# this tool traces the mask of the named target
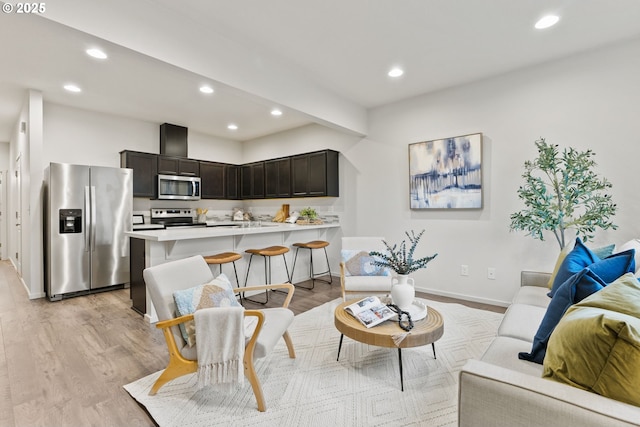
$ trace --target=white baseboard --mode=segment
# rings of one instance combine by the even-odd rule
[[[433,289],[428,288],[416,287],[416,291],[421,292],[462,300],[467,301],[491,305],[502,307],[508,307],[511,303],[509,302],[485,298],[481,298],[476,296],[472,296],[463,294],[449,292]]]

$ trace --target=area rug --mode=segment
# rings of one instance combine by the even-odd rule
[[[244,387],[230,395],[206,388],[197,391],[195,373],[167,383],[154,397],[147,394],[160,372],[154,373],[123,387],[144,407],[159,426],[212,426],[216,425],[257,426],[455,426],[457,422],[457,394],[458,372],[468,359],[480,357],[496,333],[502,315],[461,305],[428,301],[428,305],[443,314],[445,329],[444,336],[435,343],[437,360],[433,355],[431,346],[403,349],[404,393],[400,389],[398,352],[394,349],[365,345],[345,337],[339,362],[336,358],[340,335],[333,323],[333,312],[341,300],[337,299],[295,317],[290,332],[298,358],[290,360],[283,340],[269,356],[255,362],[266,400],[267,412],[259,412],[249,382],[245,381]]]

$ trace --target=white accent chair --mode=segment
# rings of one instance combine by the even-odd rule
[[[373,276],[369,275],[365,276],[350,275],[343,259],[340,264],[340,275],[343,300],[377,294],[390,294],[392,283],[392,276]],[[386,248],[383,243],[384,237],[342,237],[342,251],[348,250],[351,251],[359,250],[367,252],[375,251],[384,252]]]
[[[177,325],[195,319],[193,314],[175,318],[176,307],[173,295],[174,291],[187,289],[211,282],[214,277],[204,258],[200,255],[178,260],[145,269],[143,275],[150,296],[158,315],[157,327],[163,330],[169,353],[169,364],[154,384],[149,394],[154,395],[165,384],[174,379],[197,371],[197,343],[191,348],[185,341]],[[244,310],[245,319],[252,316],[259,320],[251,337],[246,339],[244,358],[244,374],[251,384],[257,402],[258,410],[263,412],[267,409],[260,382],[255,371],[253,360],[267,355],[275,346],[281,336],[285,340],[290,358],[295,358],[295,350],[287,330],[294,318],[293,312],[287,308],[294,292],[294,287],[290,284],[282,284],[237,288],[232,291],[236,293],[249,291],[285,288],[288,292],[282,307],[253,310]]]

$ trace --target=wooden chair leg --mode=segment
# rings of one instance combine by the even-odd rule
[[[244,372],[245,376],[251,384],[256,400],[259,412],[266,412],[266,406],[265,401],[260,382],[255,371],[253,364],[253,359],[252,355],[245,353],[244,362]]]
[[[197,361],[185,359],[180,353],[173,337],[170,328],[163,328],[163,332],[169,353],[169,363],[163,372],[153,385],[148,395],[155,395],[160,388],[168,382],[174,379],[197,371],[198,367]]]
[[[296,356],[294,346],[288,331],[284,331],[286,332],[283,335],[283,337],[287,346],[290,358],[295,358]]]
[[[191,363],[170,363],[153,385],[148,395],[155,395],[160,388],[167,383],[172,380],[177,378],[197,371],[198,366],[196,361],[187,361]]]

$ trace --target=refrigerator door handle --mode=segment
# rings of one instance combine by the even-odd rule
[[[84,240],[85,246],[84,251],[87,252],[90,250],[91,241],[90,243],[90,218],[89,216],[91,211],[90,206],[90,200],[91,196],[89,187],[85,185],[84,209],[84,216],[83,214],[84,222]]]
[[[96,195],[95,186],[91,186],[90,189],[91,201],[90,199],[91,209],[91,235],[90,239],[91,247],[91,252],[95,251],[96,227],[96,219],[97,215],[96,210]]]

